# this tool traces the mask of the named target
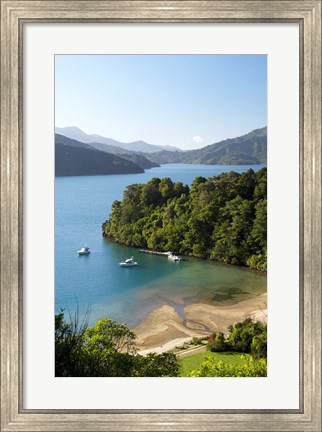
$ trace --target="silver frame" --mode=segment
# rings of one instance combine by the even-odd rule
[[[104,1],[1,0],[1,203],[1,431],[202,431],[321,431],[321,197],[321,0],[229,0],[181,1],[163,0],[134,1],[114,0]],[[23,199],[22,176],[23,163],[22,158],[22,30],[24,23],[31,22],[261,22],[296,22],[300,24],[300,171],[300,292],[300,406],[298,410],[28,410],[22,408],[22,268],[23,264],[22,247],[22,207]]]

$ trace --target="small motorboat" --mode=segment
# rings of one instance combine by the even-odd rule
[[[173,261],[178,262],[182,260],[181,257],[178,256],[178,255],[171,253],[168,254],[168,259]]]
[[[129,267],[138,265],[136,261],[134,261],[134,257],[132,256],[131,258],[127,259],[123,262],[120,262],[119,265],[123,267]]]
[[[88,247],[82,247],[81,249],[77,251],[78,255],[86,255],[90,254],[90,248]]]

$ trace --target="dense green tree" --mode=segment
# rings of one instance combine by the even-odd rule
[[[92,327],[87,328],[84,333],[84,345],[90,349],[112,349],[116,351],[131,353],[136,353],[134,342],[136,335],[124,324],[116,322],[106,317],[100,320]]]
[[[161,353],[163,354],[149,353],[146,357],[140,356],[136,356],[136,363],[135,368],[133,372],[133,376],[158,377],[163,376],[174,377],[179,376],[179,365],[176,359],[174,354],[170,353]]]
[[[266,358],[267,356],[267,329],[263,329],[265,330],[260,334],[253,337],[251,347],[251,354],[256,358]]]
[[[165,202],[169,199],[173,198],[174,194],[174,185],[172,181],[169,177],[167,177],[160,180],[159,190],[163,198],[164,202]]]
[[[254,191],[254,199],[256,202],[262,199],[266,199],[267,195],[267,169],[263,168],[256,173],[256,183]]]
[[[86,318],[82,324],[79,323],[77,316],[72,320],[69,323],[65,321],[64,314],[64,310],[61,310],[59,314],[55,315],[55,372],[56,376],[81,376],[83,354],[82,351],[82,338],[87,325]]]
[[[255,172],[251,169],[249,169],[243,175],[239,177],[239,183],[238,187],[239,191],[239,195],[243,198],[249,200],[253,199],[255,187],[256,185],[256,176]]]
[[[246,263],[250,268],[262,271],[266,271],[267,269],[267,251],[265,250],[266,251],[262,254],[260,253],[255,255],[251,255],[247,260]]]
[[[208,341],[207,348],[208,349],[213,352],[222,352],[227,351],[231,348],[230,347],[226,340],[224,333],[220,332],[216,333],[215,333],[210,336]]]
[[[255,358],[266,358],[267,352],[267,324],[259,321],[254,321],[250,318],[248,318],[243,321],[238,322],[228,327],[229,332],[227,336],[220,332],[211,334],[208,340],[207,349],[214,352],[233,351],[250,354]]]
[[[240,352],[249,353],[254,353],[255,356],[260,356],[261,352],[266,355],[266,349],[263,345],[267,345],[267,325],[258,321],[253,321],[250,317],[241,322],[238,322],[228,328],[229,330],[228,342],[233,350]]]
[[[252,229],[248,238],[249,247],[253,249],[256,254],[258,254],[262,251],[266,249],[267,231],[267,199],[262,199],[256,204],[255,209],[255,218],[253,224]]]
[[[219,221],[215,224],[213,236],[214,246],[211,253],[212,258],[228,263],[237,264],[244,264],[247,260],[248,256],[247,239],[252,229],[253,211],[253,207],[252,202],[248,200],[244,200],[238,195],[237,197],[228,202],[225,206],[221,208],[220,213]]]
[[[189,188],[188,186],[183,184],[183,183],[179,181],[174,184],[174,188],[173,188],[175,196],[180,197],[183,195],[187,195],[189,192]]]
[[[142,191],[141,198],[143,207],[147,207],[152,206],[152,208],[156,207],[162,203],[162,196],[160,190],[160,184],[161,180],[158,178],[153,178],[143,186]]]

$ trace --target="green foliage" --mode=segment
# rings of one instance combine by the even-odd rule
[[[222,361],[218,361],[212,357],[208,357],[201,365],[197,370],[191,372],[189,376],[194,377],[267,377],[267,364],[266,359],[262,359],[256,360],[251,357],[246,358],[245,363],[241,365],[234,365],[226,363]]]
[[[208,349],[213,352],[222,352],[229,351],[230,347],[225,338],[225,335],[221,332],[217,332],[219,333],[214,333],[210,336],[208,341],[207,348]]]
[[[251,354],[252,354],[254,358],[266,358],[267,356],[267,331],[262,331],[264,332],[260,334],[253,337],[251,347]]]
[[[228,342],[231,349],[239,352],[250,353],[255,357],[266,357],[267,347],[267,325],[258,321],[254,321],[249,318],[245,320],[237,323],[232,326],[229,326],[229,331]]]
[[[246,263],[250,268],[261,271],[266,271],[267,269],[267,255],[266,250],[264,254],[253,255],[247,259]]]
[[[128,186],[124,192],[123,201],[114,201],[109,220],[103,224],[103,235],[125,245],[166,251],[171,250],[179,253],[240,265],[245,265],[265,272],[267,259],[267,218],[266,214],[267,198],[266,186],[267,180],[267,170],[264,168],[256,173],[251,169],[244,173],[228,172],[210,178],[196,177],[190,188],[180,182],[175,183],[169,178],[160,179],[154,178],[145,184],[135,184]]]
[[[179,376],[179,365],[174,354],[170,353],[161,353],[163,354],[149,353],[146,357],[140,356],[136,356],[137,363],[132,376],[157,377],[174,377]]]
[[[150,354],[144,357],[137,354],[134,346],[135,334],[128,329],[126,325],[105,318],[97,322],[94,327],[87,328],[84,322],[80,327],[77,322],[66,323],[63,309],[59,314],[55,316],[55,376],[70,377],[138,377],[147,376],[151,377],[178,376],[179,368],[176,358],[173,354]]]
[[[78,320],[78,312],[70,323],[66,322],[64,318],[64,310],[61,309],[60,313],[55,316],[55,370],[56,376],[80,376],[79,374],[82,368],[82,357],[81,346],[82,336],[87,325],[86,317],[81,325]],[[73,375],[68,375],[70,370]]]
[[[208,340],[207,349],[213,352],[217,352],[234,351],[242,353],[249,353],[255,358],[265,358],[267,355],[267,324],[258,321],[254,321],[249,318],[243,321],[238,322],[228,327],[229,333],[227,337],[221,332],[210,335]]]
[[[117,351],[125,351],[128,353],[135,353],[136,351],[133,342],[136,336],[125,324],[117,323],[108,318],[104,318],[98,321],[94,327],[87,328],[84,333],[84,345],[89,349],[111,349]]]
[[[198,337],[194,336],[191,341],[191,344],[194,345],[198,345],[202,344],[206,339],[207,341],[207,337]]]

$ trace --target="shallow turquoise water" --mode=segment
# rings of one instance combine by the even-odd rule
[[[116,199],[121,199],[125,186],[132,183],[144,183],[153,177],[170,177],[174,181],[181,181],[190,185],[197,175],[209,176],[232,170],[240,172],[247,170],[250,166],[221,166],[170,164],[148,170],[144,174],[74,177],[60,177],[55,179],[55,298],[56,312],[62,307],[73,313],[78,305],[81,319],[90,305],[90,325],[105,316],[132,326],[141,321],[147,314],[160,305],[167,303],[172,304],[182,315],[184,305],[198,301],[223,304],[266,291],[266,277],[258,273],[234,266],[222,265],[190,258],[178,263],[171,262],[165,257],[142,253],[135,249],[116,244],[101,236],[101,225],[108,217],[112,202]],[[138,267],[122,268],[117,263],[133,255],[138,262]],[[76,251],[85,244],[91,248],[91,254],[87,256],[78,256]],[[251,166],[256,171],[263,166]]]

